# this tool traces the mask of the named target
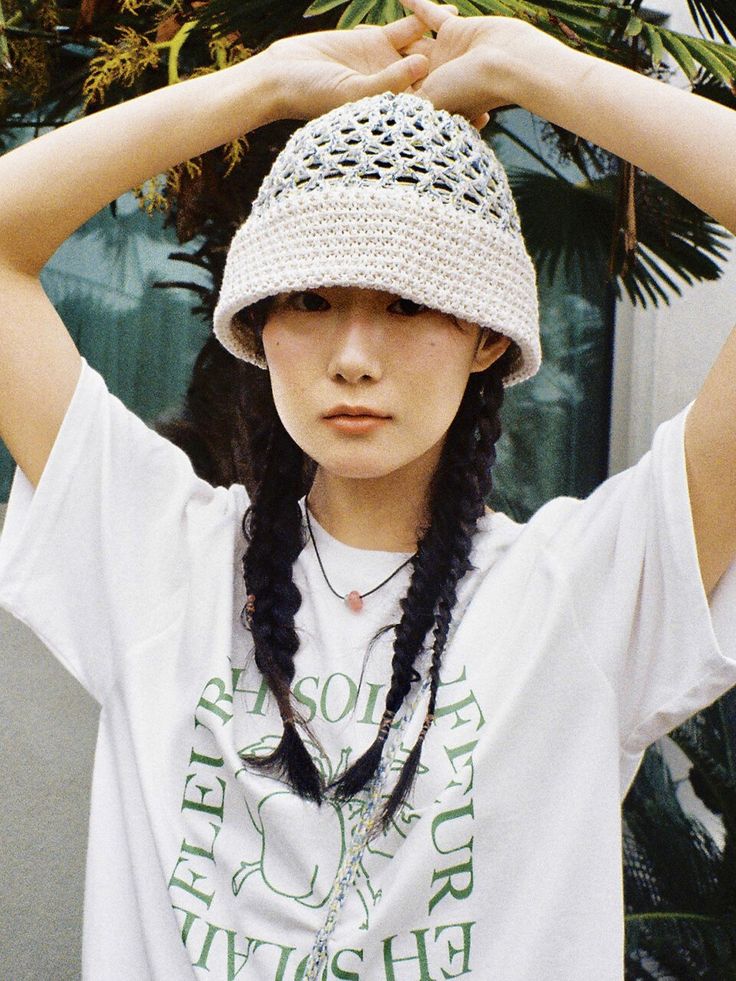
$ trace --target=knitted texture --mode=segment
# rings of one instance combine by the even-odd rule
[[[383,290],[507,335],[516,343],[516,357],[503,381],[507,387],[533,376],[541,363],[536,275],[522,237],[517,210],[504,169],[476,129],[461,116],[435,109],[431,102],[412,93],[385,93],[344,105],[308,123],[290,137],[261,186],[248,218],[235,234],[228,253],[221,291],[214,314],[214,335],[235,356],[265,368],[257,340],[240,322],[234,330],[233,315],[260,299],[282,292],[340,285]]]

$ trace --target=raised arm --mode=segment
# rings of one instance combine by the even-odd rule
[[[428,0],[401,0],[438,33],[430,58],[430,72],[417,89],[438,107],[468,115],[516,104],[602,147],[657,177],[736,234],[736,182],[733,175],[736,158],[736,112],[709,100],[571,48],[525,22],[505,17],[458,17]],[[701,573],[706,593],[710,594],[736,554],[736,328],[715,362],[689,414],[685,434],[685,450],[690,501]]]
[[[427,28],[411,16],[398,24],[356,32],[320,32],[285,39],[233,67],[156,91],[76,121],[20,147],[0,159],[0,186],[14,190],[0,198],[0,436],[30,481],[37,485],[76,386],[81,368],[80,355],[41,286],[38,273],[60,244],[103,206],[132,187],[182,161],[193,157],[279,118],[309,119],[345,102],[389,89],[402,92],[426,72],[427,60],[424,55],[401,56],[401,49],[420,37]]]
[[[137,184],[179,162],[255,128],[270,119],[271,99],[262,61],[254,57],[232,69],[161,90],[82,119],[24,145],[0,158],[0,184],[14,192],[3,196],[0,206],[0,294],[3,298],[0,319],[0,436],[29,480],[37,485],[82,370],[80,356],[67,330],[45,294],[38,277],[43,266],[62,242],[104,205]],[[163,121],[182,120],[174,126]]]
[[[540,60],[538,70],[528,78],[522,105],[620,156],[663,181],[730,230],[736,233],[736,182],[733,175],[736,158],[736,112],[691,93],[590,56],[565,48],[558,59]],[[711,369],[689,413],[685,430],[685,454],[692,516],[701,575],[705,591],[709,596],[736,555],[736,331],[735,327]],[[704,318],[702,330],[709,328]]]
[[[211,74],[162,89],[85,117],[29,142],[0,159],[0,178],[15,194],[4,197],[0,210],[0,264],[35,277],[59,245],[89,218],[116,197],[171,166],[253,130],[271,119],[273,97],[260,55],[219,73]]]

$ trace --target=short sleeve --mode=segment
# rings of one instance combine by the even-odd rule
[[[230,519],[235,497],[228,488],[214,488],[194,473],[190,460],[182,450],[150,428],[109,391],[102,376],[83,359],[78,383],[37,488],[16,467],[0,544],[0,605],[29,626],[78,681],[101,703],[114,681],[116,662],[131,646],[166,629],[183,614],[195,544],[206,538],[208,528]]]
[[[633,756],[736,686],[736,565],[731,565],[708,600],[700,574],[688,491],[684,445],[685,422],[692,402],[676,416],[658,427],[650,451],[633,467],[608,479],[583,502],[561,497],[537,511],[551,553],[567,583],[569,602],[588,653],[607,676],[617,698],[621,748]]]

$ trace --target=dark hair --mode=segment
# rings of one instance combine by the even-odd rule
[[[376,771],[393,720],[419,676],[414,666],[429,630],[434,626],[428,711],[419,736],[384,807],[381,818],[384,828],[409,794],[419,762],[423,741],[434,715],[442,658],[455,605],[458,582],[472,566],[469,557],[476,528],[492,488],[491,471],[496,456],[495,445],[501,433],[499,414],[504,392],[502,380],[516,354],[514,343],[489,369],[471,374],[429,488],[429,526],[421,532],[406,596],[401,599],[402,619],[381,629],[372,640],[395,628],[391,679],[382,719],[373,744],[332,785],[325,787],[298,731],[310,732],[294,705],[291,690],[299,641],[293,621],[302,597],[291,576],[294,563],[307,542],[298,500],[308,492],[317,467],[285,431],[272,400],[264,392],[258,401],[246,400],[245,421],[249,436],[251,502],[242,522],[248,546],[242,561],[247,595],[256,597],[254,608],[244,607],[240,619],[251,627],[255,650],[255,660],[275,698],[284,726],[282,738],[270,756],[242,756],[247,765],[284,777],[301,796],[319,803],[327,792],[342,800],[351,798],[364,788]],[[273,298],[266,298],[239,312],[234,329],[251,328],[259,339]]]

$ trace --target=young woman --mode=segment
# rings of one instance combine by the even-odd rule
[[[529,378],[540,362],[534,281],[504,173],[473,127],[499,106],[518,103],[654,173],[732,230],[736,228],[736,116],[720,106],[572,50],[521,21],[492,17],[463,18],[426,0],[404,0],[413,15],[384,28],[310,34],[283,40],[235,67],[133,100],[43,136],[0,160],[2,185],[16,190],[1,203],[0,433],[18,462],[0,550],[0,604],[26,622],[102,705],[91,805],[84,935],[85,979],[433,979],[466,976],[517,981],[619,981],[624,971],[620,804],[648,745],[736,684],[735,597],[736,338],[727,343],[696,400],[658,430],[650,454],[583,500],[553,499],[524,526],[485,508],[504,386]],[[38,273],[57,246],[103,204],[153,174],[280,117],[310,120],[284,147],[231,247],[214,327],[223,345],[269,372],[272,401],[255,421],[250,447],[259,483],[251,501],[242,485],[214,488],[195,475],[188,457],[129,413],[77,351],[43,293]]]

